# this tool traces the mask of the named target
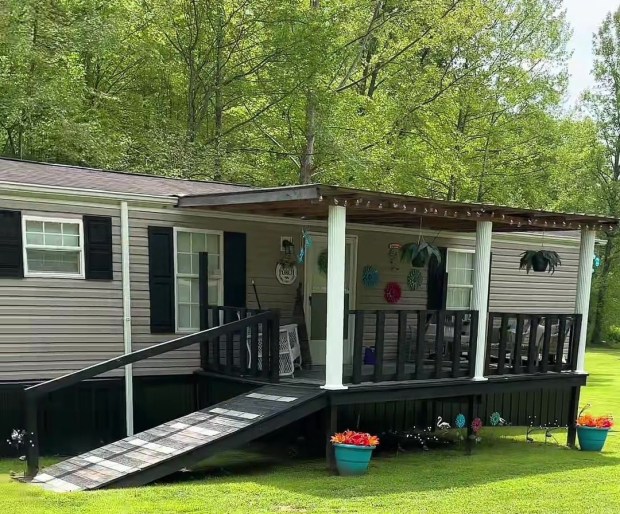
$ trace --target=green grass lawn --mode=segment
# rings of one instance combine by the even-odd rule
[[[255,454],[237,452],[221,456],[209,466],[214,469],[224,466],[227,474],[209,473],[183,481],[133,489],[65,494],[55,494],[10,481],[8,473],[12,469],[20,469],[21,463],[14,461],[0,461],[0,514],[67,513],[94,514],[143,513],[324,512],[400,512],[459,513],[463,512],[498,513],[620,513],[620,435],[611,432],[604,453],[594,454],[570,450],[554,444],[525,444],[523,430],[505,428],[483,430],[484,439],[472,456],[466,456],[462,450],[435,451],[377,458],[373,460],[369,474],[360,478],[346,478],[327,475],[323,461],[282,461]],[[620,418],[620,350],[608,351],[597,350],[588,352],[587,366],[591,376],[582,396],[582,404],[591,403],[595,414],[614,413]]]

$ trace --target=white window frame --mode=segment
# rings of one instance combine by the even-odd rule
[[[448,281],[446,287],[446,291],[451,287],[455,288],[468,289],[470,290],[470,304],[469,308],[458,308],[450,307],[449,309],[446,304],[446,309],[451,310],[471,310],[471,298],[473,290],[473,269],[472,272],[472,285],[465,285],[461,284],[455,285],[450,285],[450,253],[460,253],[475,254],[475,249],[466,249],[448,248],[446,252],[446,272],[448,276]]]
[[[179,232],[196,233],[215,235],[219,236],[219,252],[220,274],[219,280],[221,284],[218,293],[217,305],[223,305],[224,287],[224,271],[223,250],[224,242],[223,231],[182,227],[174,227],[173,232],[174,273],[174,294],[175,316],[175,333],[185,334],[195,332],[191,329],[181,329],[179,326],[179,314],[178,291],[178,262],[177,239]],[[186,278],[193,278],[195,277],[187,275]]]
[[[83,218],[67,218],[51,217],[31,215],[22,215],[22,245],[24,268],[24,277],[53,278],[62,278],[85,279],[85,262],[84,239]],[[27,235],[26,226],[28,221],[32,221],[58,223],[77,224],[79,237],[79,259],[80,273],[74,273],[51,272],[35,271],[30,271],[28,262],[28,249],[55,251],[67,251],[68,247],[54,247],[47,245],[36,245],[27,243]],[[76,251],[77,248],[69,251]]]

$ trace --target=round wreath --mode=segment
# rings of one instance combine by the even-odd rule
[[[412,269],[407,276],[407,282],[408,288],[412,291],[417,290],[422,284],[423,279],[421,271],[418,269]]]
[[[464,415],[462,413],[457,415],[455,422],[456,427],[460,429],[464,428],[466,423],[466,419]]]
[[[328,254],[327,250],[324,250],[319,254],[317,263],[320,272],[326,275],[327,274],[328,266]]]
[[[362,273],[362,281],[365,287],[371,288],[376,287],[379,282],[379,272],[376,266],[368,265],[363,268]]]
[[[385,299],[388,303],[393,304],[397,303],[401,298],[402,294],[402,290],[399,284],[395,282],[389,282],[385,287],[384,291],[384,295]]]
[[[493,412],[490,417],[490,422],[492,426],[498,426],[501,421],[501,416],[499,412]]]

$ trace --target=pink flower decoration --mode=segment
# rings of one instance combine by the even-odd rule
[[[477,434],[479,433],[483,426],[482,420],[478,417],[472,421],[471,427],[474,433]]]

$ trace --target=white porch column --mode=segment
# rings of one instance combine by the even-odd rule
[[[595,231],[584,227],[581,231],[577,289],[576,289],[575,312],[582,315],[581,329],[579,335],[577,361],[576,371],[581,372],[585,372],[585,355],[589,308],[592,277],[592,270],[594,255]]]
[[[346,222],[346,208],[332,204],[329,208],[328,221],[328,260],[327,283],[327,309],[326,332],[326,372],[324,389],[347,389],[342,383],[343,370],[344,334],[344,296],[345,272]]]
[[[490,269],[492,230],[492,222],[488,221],[477,221],[476,232],[474,263],[474,278],[472,296],[472,310],[478,311],[478,321],[476,347],[476,355],[474,380],[487,380],[484,374],[486,347],[486,337],[488,314]],[[470,345],[475,343],[470,340]]]

